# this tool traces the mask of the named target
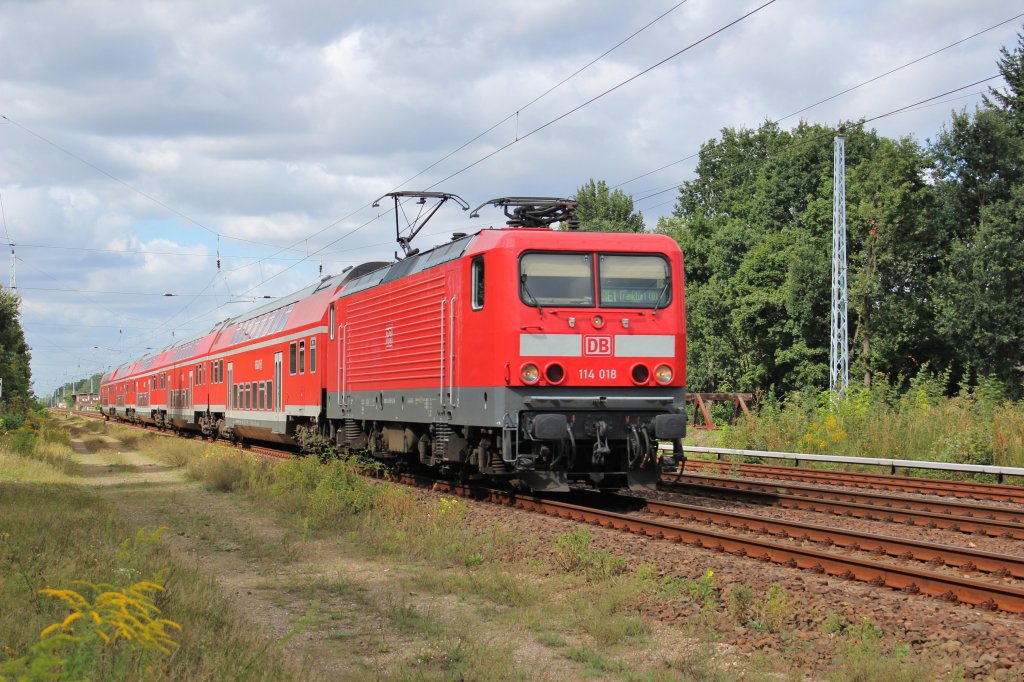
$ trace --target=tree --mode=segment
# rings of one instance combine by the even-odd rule
[[[582,229],[590,231],[619,232],[644,232],[644,223],[642,214],[634,211],[632,198],[621,190],[610,191],[604,180],[596,181],[592,179],[577,190],[574,198],[578,203],[576,215]]]
[[[19,296],[0,285],[0,377],[3,381],[3,393],[0,403],[10,406],[27,407],[31,396],[31,378],[30,361],[31,357],[20,322]]]
[[[961,381],[976,379],[977,375],[990,375],[1002,380],[1010,397],[1024,395],[1024,353],[1019,340],[1024,337],[1024,309],[1020,304],[1024,272],[1024,120],[1024,36],[1018,34],[1018,44],[1012,52],[1003,48],[998,66],[1007,83],[1007,92],[991,91],[974,113],[954,112],[950,125],[942,130],[933,146],[935,187],[942,210],[939,216],[954,237],[943,259],[945,267],[936,287],[939,325],[949,345],[959,350],[954,368]]]
[[[660,221],[658,230],[676,238],[684,252],[687,277],[688,374],[690,386],[700,390],[817,389],[827,385],[828,369],[832,212],[833,128],[800,123],[793,131],[784,131],[772,122],[754,130],[728,128],[701,148],[695,179],[682,185],[673,218]],[[939,265],[934,262],[935,244],[943,241],[926,216],[932,203],[931,190],[921,175],[928,158],[910,139],[890,140],[852,124],[846,128],[848,245],[850,276],[851,325],[861,342],[852,355],[856,366],[869,378],[875,371],[901,373],[922,355],[942,354],[936,343],[930,276]]]

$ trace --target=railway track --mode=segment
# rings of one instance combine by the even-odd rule
[[[820,470],[783,466],[739,463],[711,460],[687,459],[685,467],[687,471],[711,471],[722,474],[755,478],[805,482],[826,485],[877,489],[901,492],[992,501],[1024,503],[1024,487],[966,481],[896,476],[890,475]]]
[[[657,516],[673,517],[688,521],[708,523],[743,530],[853,550],[886,555],[897,558],[950,566],[966,570],[1024,579],[1024,557],[978,550],[820,525],[769,518],[753,514],[712,509],[693,505],[621,495],[605,495],[602,499],[610,502],[618,500],[625,504],[641,504],[644,512]]]
[[[399,482],[558,517],[735,555],[860,581],[879,587],[887,587],[911,593],[928,595],[952,602],[959,602],[990,609],[1024,614],[1024,590],[1019,587],[849,555],[681,524],[658,519],[651,519],[552,499],[470,487],[450,482],[404,475],[394,478]],[[630,498],[646,506],[650,502],[641,498]]]
[[[979,505],[962,502],[945,502],[911,497],[855,492],[838,491],[834,489],[794,485],[779,485],[724,477],[687,474],[681,475],[663,475],[661,483],[665,490],[678,493],[721,499],[728,499],[751,504],[831,514],[870,520],[934,528],[968,534],[983,534],[994,537],[1024,540],[1024,514],[1011,509]]]

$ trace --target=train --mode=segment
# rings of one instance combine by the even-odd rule
[[[102,377],[99,408],[106,417],[235,441],[293,444],[317,437],[344,452],[363,454],[408,467],[425,467],[463,479],[484,478],[539,491],[563,491],[584,486],[601,490],[652,487],[658,479],[659,442],[671,442],[678,457],[686,430],[685,403],[686,350],[683,254],[674,239],[659,234],[590,232],[575,229],[574,200],[537,197],[504,197],[483,203],[472,215],[488,207],[504,210],[505,224],[453,235],[448,242],[422,252],[410,242],[446,200],[469,206],[458,196],[439,192],[394,192],[383,197],[395,201],[396,239],[404,251],[392,261],[367,262],[219,323],[206,332],[117,367]],[[422,219],[403,228],[397,217],[407,202],[434,203]]]

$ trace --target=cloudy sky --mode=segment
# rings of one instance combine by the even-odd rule
[[[216,321],[252,308],[257,297],[280,296],[355,263],[393,257],[394,217],[369,206],[376,197],[396,189],[432,189],[458,193],[474,206],[490,198],[512,195],[569,195],[590,178],[603,179],[634,195],[649,227],[672,210],[674,191],[640,199],[693,177],[690,155],[725,126],[754,126],[777,119],[1002,22],[1007,23],[782,122],[788,128],[801,118],[822,123],[876,116],[993,76],[1000,46],[1014,46],[1024,3],[1001,0],[777,0],[758,10],[765,0],[516,0],[415,2],[359,1],[52,2],[0,0],[0,240],[15,242],[17,279],[37,394],[206,329]],[[975,106],[984,87],[979,84],[874,123],[881,134],[934,138],[954,108]],[[499,222],[495,212],[477,220],[446,206],[417,240],[422,247]],[[8,267],[2,267],[0,281],[9,286]]]

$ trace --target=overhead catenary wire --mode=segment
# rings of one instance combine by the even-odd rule
[[[977,37],[1024,17],[1024,13],[1019,13],[1014,16],[971,34],[889,70],[860,82],[855,85],[805,106],[789,114],[770,121],[774,125],[787,119],[810,110],[814,108],[916,64]],[[697,157],[700,152],[695,152],[677,160],[613,185],[610,189],[615,189],[675,166]]]
[[[641,33],[689,1],[682,0],[673,6],[580,68],[525,104],[520,106],[512,113],[442,157],[397,185],[392,191],[397,191],[413,180],[421,176],[452,156],[514,117],[518,119],[519,113],[536,103]],[[372,206],[372,202],[363,205],[315,232],[291,244],[286,250],[293,250],[301,244],[354,216]],[[331,243],[335,244],[366,225],[363,225]],[[238,268],[247,268],[262,262],[262,259]],[[269,260],[283,251],[277,251],[265,260]],[[386,215],[393,209],[389,209],[386,213],[378,216]],[[439,183],[429,186],[434,187]]]
[[[517,126],[519,117],[521,113],[595,64],[688,2],[690,0],[682,0],[641,27],[581,67],[526,103],[518,107],[504,118],[494,124],[435,161],[409,178],[399,183],[398,189],[424,174],[505,123],[515,118]],[[517,128],[516,138],[518,141],[519,137]]]
[[[567,111],[494,150],[427,187],[428,190],[437,186],[455,177],[502,152],[571,115],[646,74],[707,41],[775,3],[778,0],[769,0],[761,5],[717,29],[637,73]]]
[[[954,93],[1002,77],[997,74],[944,92],[869,118],[863,118],[855,121],[856,125],[862,125],[901,113],[913,110],[927,103]],[[827,132],[807,137],[786,147],[787,152],[819,140],[834,137],[834,131]],[[680,188],[684,185],[685,181],[633,200],[637,203]],[[755,166],[773,160],[766,158],[753,161],[748,165],[742,167],[723,177],[729,178],[742,172],[746,172]],[[664,202],[648,208],[659,206],[669,202]]]
[[[769,0],[767,2],[725,25],[629,78],[608,89],[591,99],[536,128],[518,138],[517,142],[525,139],[605,96],[693,48],[699,45],[777,1]],[[188,216],[159,201],[82,158],[52,142],[7,117],[3,118],[8,121],[102,173],[175,213],[216,235],[221,234],[195,221]],[[334,226],[352,217],[368,206],[364,205],[321,229],[311,235],[297,241],[290,246],[281,248],[266,259],[275,257],[287,250],[294,250],[299,245],[311,238],[319,235]],[[625,39],[592,62],[562,81],[564,83],[603,57],[682,5],[686,0],[682,1]],[[346,238],[369,224],[372,220],[357,227],[331,242],[326,246],[331,246]],[[485,159],[481,159],[429,187],[435,187],[439,184],[469,169]],[[293,265],[262,281],[258,286],[292,269]],[[257,259],[252,263],[242,266],[238,269],[252,266],[260,263],[265,259]],[[510,145],[487,154],[486,158],[492,157]],[[546,91],[525,106],[528,106],[548,94]],[[320,248],[312,256],[323,251],[325,247]],[[295,265],[304,261],[296,261]],[[520,111],[526,107],[520,107]]]

